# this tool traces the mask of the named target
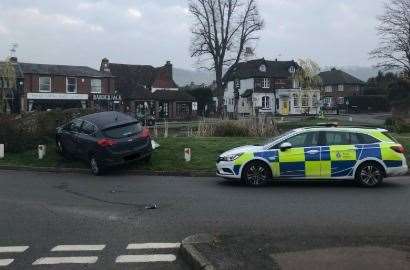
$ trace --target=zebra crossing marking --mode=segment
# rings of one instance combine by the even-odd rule
[[[133,244],[129,244],[127,247],[128,250],[145,249],[173,249],[178,248],[180,247],[180,243],[135,243]]]
[[[59,245],[50,250],[53,252],[57,252],[76,251],[99,251],[103,250],[106,246],[107,245]]]
[[[30,247],[28,246],[2,246],[4,247],[0,247],[0,253],[21,253],[25,251]]]
[[[15,259],[0,259],[0,267],[7,266],[11,264],[14,260]]]
[[[121,255],[117,257],[115,262],[118,263],[137,263],[156,262],[172,262],[176,260],[176,256],[172,254],[147,254],[145,255]]]
[[[33,263],[32,265],[47,265],[66,264],[93,264],[97,262],[99,257],[95,256],[83,257],[78,256],[76,257],[44,257],[40,258]]]

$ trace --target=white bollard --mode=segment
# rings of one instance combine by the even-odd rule
[[[349,117],[349,122],[353,122],[353,117]]]
[[[4,144],[0,144],[0,159],[3,159],[4,157]]]
[[[38,159],[40,160],[44,159],[44,158],[46,154],[46,145],[39,145],[38,148]]]
[[[190,162],[191,160],[192,153],[191,148],[185,148],[184,152],[185,160],[186,162]]]

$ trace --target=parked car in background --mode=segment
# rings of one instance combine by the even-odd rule
[[[138,161],[148,161],[151,157],[152,149],[151,138],[148,129],[142,127],[139,121],[125,114],[117,112],[101,112],[77,118],[62,127],[57,128],[56,139],[57,151],[63,155],[78,158],[87,162],[90,166],[91,170],[94,175],[99,175],[103,173],[106,168],[110,167]]]

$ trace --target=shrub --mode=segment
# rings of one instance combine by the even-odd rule
[[[54,141],[55,132],[57,127],[62,125],[79,116],[88,114],[93,112],[92,110],[88,110],[70,109],[71,110],[61,111],[39,112],[26,114],[15,118],[8,116],[0,116],[0,143],[5,144],[6,151],[11,152],[22,152],[28,149],[35,149],[40,144],[47,144]]]
[[[390,130],[395,132],[400,133],[410,132],[410,124],[405,121],[402,119],[398,118],[396,119],[392,118],[388,118],[387,120],[386,118],[385,124],[386,128]]]
[[[233,120],[222,120],[215,122],[207,123],[202,121],[199,125],[197,135],[203,137],[272,137],[278,135],[279,133],[276,122],[271,119],[257,118],[259,119]]]

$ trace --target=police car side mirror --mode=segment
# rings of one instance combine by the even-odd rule
[[[292,144],[288,142],[285,142],[280,145],[280,150],[284,152],[287,151],[287,150],[292,148]]]

